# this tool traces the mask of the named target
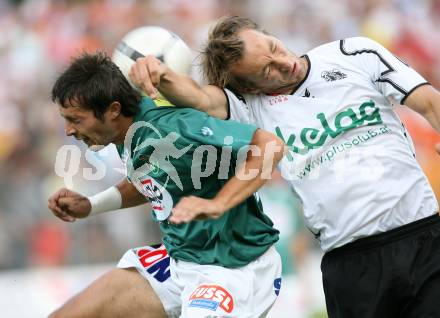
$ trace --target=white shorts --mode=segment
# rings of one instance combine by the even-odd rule
[[[126,252],[117,265],[118,268],[136,268],[141,275],[146,278],[160,299],[169,317],[196,318],[230,318],[234,317],[247,318],[265,317],[275,301],[280,290],[281,284],[281,261],[278,253],[272,245],[262,256],[245,266],[233,269],[212,265],[201,265],[190,262],[175,260],[168,255],[164,245],[158,246],[148,246],[132,249]]]

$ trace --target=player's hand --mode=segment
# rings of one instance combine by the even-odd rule
[[[87,217],[90,213],[91,209],[91,204],[88,198],[76,192],[63,188],[53,194],[48,200],[48,208],[52,211],[54,215],[66,222],[74,222],[78,218],[83,218]]]
[[[148,95],[155,100],[157,97],[157,88],[159,87],[162,76],[167,72],[167,66],[158,59],[152,55],[148,55],[147,57],[143,58],[138,58],[134,64],[131,68],[129,74],[130,81],[144,91]]]
[[[178,224],[195,220],[200,220],[210,218],[216,219],[222,216],[225,211],[221,205],[212,199],[205,199],[194,196],[189,196],[181,199],[178,203],[172,210],[172,214],[169,218],[169,221],[172,223]]]
[[[440,143],[436,145],[435,148],[438,154],[440,155]]]

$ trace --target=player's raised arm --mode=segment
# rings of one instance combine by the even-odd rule
[[[426,118],[432,126],[434,128],[440,133],[440,92],[430,85],[424,85],[417,88],[407,97],[405,101],[405,105],[416,111]]]
[[[63,188],[58,191],[49,198],[48,202],[48,206],[55,216],[67,222],[73,222],[78,218],[84,218],[88,216],[110,211],[137,206],[147,202],[145,198],[127,179],[124,179],[116,185],[93,196],[89,197],[84,196],[74,191]]]
[[[432,126],[435,129],[440,133],[440,92],[430,85],[424,85],[417,88],[409,95],[405,101],[405,105],[416,111],[422,115]],[[440,156],[440,144],[436,144],[436,150]]]
[[[139,58],[132,67],[129,74],[131,82],[133,83],[153,98],[157,98],[157,90],[166,97],[169,101],[177,106],[184,106],[193,107],[199,110],[204,111],[212,116],[223,119],[227,118],[227,99],[222,89],[212,85],[206,85],[202,86],[186,75],[179,74],[173,71],[158,59],[151,55],[144,58]]]
[[[341,52],[346,56],[358,59],[360,69],[369,75],[371,80],[375,83],[376,89],[384,96],[407,106],[419,113],[427,119],[434,129],[440,132],[440,92],[432,86],[415,70],[392,54],[390,51],[378,43],[370,39],[361,37],[345,39],[340,45]],[[364,54],[359,52],[373,52]]]
[[[213,199],[205,199],[193,196],[183,198],[173,209],[173,213],[169,220],[174,223],[188,222],[195,219],[204,218],[219,218],[227,211],[239,204],[249,197],[254,193],[269,179],[272,172],[284,155],[285,145],[282,140],[270,133],[261,129],[257,129],[254,134],[250,145],[250,149],[247,154],[246,161],[238,169],[233,177],[228,180],[228,181]],[[249,177],[251,171],[255,172],[253,176]]]

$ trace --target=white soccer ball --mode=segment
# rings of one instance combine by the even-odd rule
[[[184,41],[175,34],[161,27],[153,26],[145,26],[133,30],[126,34],[121,40],[113,53],[112,60],[120,69],[126,78],[129,80],[128,74],[132,66],[137,58],[149,55],[153,55],[163,62],[175,72],[188,75],[190,74],[192,59],[192,55],[191,51]]]

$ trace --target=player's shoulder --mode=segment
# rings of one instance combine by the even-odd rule
[[[170,133],[175,133],[182,134],[184,131],[193,129],[197,127],[207,119],[208,115],[205,113],[189,107],[177,107],[169,103],[162,102],[158,103],[156,99],[153,103],[149,103],[147,107],[141,107],[141,111],[135,118],[135,122],[143,122],[138,124],[137,124],[141,129],[140,137],[148,136],[151,133],[166,135]]]
[[[367,37],[363,37],[359,36],[360,37],[353,37],[347,38],[340,40],[340,48],[341,52],[345,55],[349,55],[365,53],[373,53],[383,48],[380,44],[372,39]]]
[[[230,97],[234,97],[235,100],[240,102],[248,107],[255,102],[255,100],[261,97],[263,95],[257,94],[253,94],[241,93],[232,88],[228,87],[224,88],[223,87],[224,93],[225,92],[228,99],[229,103],[231,103],[231,101]]]
[[[157,111],[161,113],[156,117],[156,121],[163,129],[173,131],[180,131],[189,130],[195,127],[200,123],[205,121],[209,115],[206,113],[195,109],[190,107],[173,107],[166,110],[160,107]]]
[[[351,37],[338,40],[323,44],[309,51],[306,55],[317,55],[326,56],[332,53],[347,55],[358,53],[367,52],[367,51],[376,50],[380,49],[380,45],[375,41],[371,39],[366,37],[359,36],[357,37]]]

